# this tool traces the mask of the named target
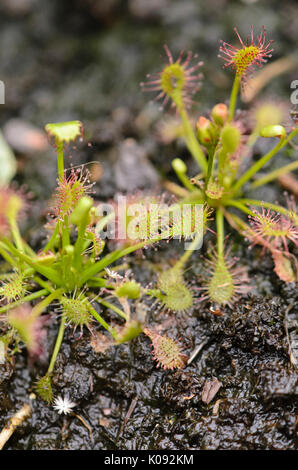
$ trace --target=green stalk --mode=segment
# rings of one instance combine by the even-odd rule
[[[198,190],[197,191],[190,193],[189,194],[189,195],[179,200],[176,204],[178,204],[181,206],[183,206],[183,204],[202,204],[205,202],[205,198],[202,192]]]
[[[51,293],[55,290],[49,283],[35,275],[34,277],[34,281],[49,292]]]
[[[63,146],[63,142],[61,142],[56,139],[57,154],[58,176],[60,181],[63,181],[64,177],[64,163]],[[58,224],[56,225],[60,225],[60,229],[62,229],[62,233],[60,234],[62,239],[62,246],[63,248],[68,245],[70,244],[69,228],[69,224],[68,217],[67,215],[64,217],[64,221],[62,225]],[[49,245],[49,242],[47,246]]]
[[[20,252],[24,252],[24,248],[22,239],[20,233],[15,217],[8,217],[8,220],[10,225],[10,229],[17,248]]]
[[[38,272],[46,277],[55,284],[61,284],[61,280],[59,275],[58,274],[54,269],[44,266],[40,265],[38,262],[32,261],[31,257],[25,254],[18,251],[7,239],[3,238],[3,241],[11,253],[18,257],[20,260],[25,261],[28,265],[32,267]]]
[[[282,206],[268,202],[251,199],[239,199],[238,202],[254,206],[262,207],[274,210],[275,211],[287,216],[287,217],[296,219],[295,220],[297,224],[298,222],[298,216],[294,214],[293,213],[293,212],[288,210]]]
[[[82,263],[82,253],[84,250],[84,245],[86,240],[85,236],[86,228],[88,224],[89,220],[89,212],[87,212],[83,218],[78,228],[78,235],[74,248],[74,260],[76,268],[79,269]]]
[[[190,191],[195,191],[196,189],[196,187],[192,184],[190,182],[187,176],[183,173],[182,173],[175,171],[175,167],[174,170],[177,176],[184,186],[184,187]]]
[[[187,197],[187,196],[189,193],[189,191],[177,184],[170,181],[165,181],[164,184],[165,188],[172,193],[180,198]]]
[[[6,252],[7,246],[0,242],[0,254],[11,266],[19,268],[19,264]]]
[[[63,224],[61,225],[62,233],[62,248],[64,248],[70,244],[69,225],[69,219],[67,215],[65,215]]]
[[[187,113],[183,107],[178,107],[179,112],[184,126],[184,130],[186,135],[186,143],[188,148],[198,165],[206,175],[207,172],[207,163],[206,158],[202,149],[201,148],[190,123]]]
[[[106,279],[98,278],[90,278],[92,279],[88,280],[88,286],[91,287],[99,287],[99,288],[103,287],[107,287],[107,281]]]
[[[155,243],[161,240],[169,234],[168,230],[161,233],[157,238],[145,240],[135,245],[125,248],[121,250],[117,250],[105,256],[104,258],[85,269],[82,274],[79,282],[77,287],[80,287],[91,278],[108,266],[120,258],[121,258],[148,245]]]
[[[227,200],[226,202],[225,200],[225,205],[228,206],[232,206],[237,208],[246,214],[253,216],[254,216],[254,213],[249,209],[245,206],[245,203],[239,201],[241,200]],[[242,199],[241,201],[243,201]]]
[[[112,310],[121,317],[126,320],[127,318],[124,312],[116,306],[107,301],[102,299],[98,299],[97,301],[106,307]]]
[[[276,146],[248,169],[236,183],[232,188],[233,194],[237,193],[246,182],[251,179],[253,175],[259,171],[274,155],[280,150],[298,133],[298,129],[296,129],[290,133],[288,137],[284,139],[280,139],[280,140]]]
[[[26,254],[35,258],[37,258],[37,256],[33,249],[25,242],[23,241],[25,240],[22,240],[24,248]]]
[[[43,249],[44,253],[45,252],[52,250],[54,246],[56,239],[57,236],[59,231],[59,222],[57,222],[56,226],[50,238],[50,239],[46,245]]]
[[[57,156],[58,172],[58,176],[60,181],[64,179],[64,165],[63,146],[63,142],[61,142],[56,139]]]
[[[223,184],[225,165],[226,167],[226,162],[229,162],[228,155],[228,154],[222,147],[218,152],[218,181],[221,186]]]
[[[251,230],[250,226],[246,224],[243,220],[233,213],[228,212],[230,211],[225,210],[224,213],[226,219],[231,226],[232,227],[239,232],[242,236],[250,232]]]
[[[76,274],[74,268],[73,269],[74,263],[74,255],[73,250],[71,251],[67,250],[68,247],[72,249],[73,247],[69,245],[63,252],[61,262],[61,266],[63,281],[63,286],[69,290],[74,290],[76,286]]]
[[[229,121],[232,121],[234,117],[237,102],[237,98],[240,84],[240,79],[238,75],[236,75],[234,81],[230,97],[229,110]]]
[[[58,299],[59,299],[63,291],[63,289],[58,289],[43,300],[34,307],[31,312],[31,316],[35,317],[35,318],[39,316],[48,305],[50,305],[53,300]]]
[[[202,236],[204,236],[200,233],[199,232],[191,243],[187,250],[186,249],[184,253],[182,256],[175,265],[174,268],[177,268],[178,270],[182,270],[185,265],[194,251],[195,251],[197,247],[202,240]]]
[[[253,189],[257,187],[261,186],[276,179],[282,175],[288,173],[293,170],[298,169],[298,161],[296,161],[289,164],[275,170],[262,177],[255,181],[251,184],[249,189]]]
[[[51,374],[52,373],[54,368],[55,362],[59,352],[62,342],[64,334],[65,328],[66,317],[65,314],[62,314],[60,325],[59,329],[54,348],[49,366],[47,374]]]
[[[216,217],[217,237],[217,248],[218,258],[223,258],[224,254],[224,217],[223,212],[221,208],[216,209]]]
[[[29,302],[36,299],[48,294],[48,292],[46,289],[42,289],[38,291],[26,296],[21,299],[14,302],[8,304],[2,307],[0,307],[0,313],[6,312],[6,311],[14,308],[20,305],[25,302]]]
[[[217,148],[217,146],[214,148],[213,146],[208,153],[208,165],[206,181],[206,188],[208,187],[208,183],[213,174],[214,163],[215,161],[215,156]]]
[[[86,300],[87,306],[89,311],[94,318],[108,331],[113,335],[113,330],[98,313],[87,299]]]

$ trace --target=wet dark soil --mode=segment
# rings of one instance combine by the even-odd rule
[[[190,356],[202,342],[203,347],[192,363],[180,371],[171,372],[158,369],[152,359],[150,341],[143,335],[128,344],[110,348],[105,354],[95,352],[90,343],[90,333],[85,330],[82,338],[68,329],[54,370],[53,385],[55,395],[67,395],[77,404],[75,411],[85,422],[74,416],[61,417],[38,397],[32,403],[32,416],[14,432],[5,449],[297,449],[297,412],[298,374],[290,360],[289,347],[293,337],[289,332],[289,315],[297,322],[297,291],[295,285],[284,285],[275,275],[270,257],[262,256],[257,248],[251,251],[232,233],[231,238],[238,242],[238,255],[247,265],[254,289],[219,317],[211,313],[208,304],[198,304],[189,314],[177,315],[162,313],[152,304],[148,312],[149,323],[165,325],[163,331],[180,342],[185,353]],[[256,20],[275,32],[277,56],[292,52],[297,27],[296,2],[272,2],[273,8],[261,2],[229,2],[222,0],[206,3],[193,0],[185,3],[162,1],[153,3],[160,6],[150,9],[145,1],[96,2],[109,7],[96,8],[91,0],[77,0],[71,10],[66,2],[27,1],[27,9],[21,14],[11,8],[14,2],[4,2],[1,52],[0,61],[7,87],[8,99],[1,118],[2,123],[17,116],[41,127],[48,121],[78,118],[86,122],[87,138],[93,144],[73,151],[73,163],[98,161],[103,169],[103,176],[95,187],[95,198],[108,200],[125,188],[120,175],[124,172],[129,177],[133,166],[134,176],[130,181],[134,192],[140,187],[149,189],[159,184],[162,176],[174,177],[170,172],[170,158],[186,153],[182,146],[161,147],[153,131],[160,116],[155,108],[143,110],[144,100],[136,87],[148,70],[158,69],[161,46],[166,41],[177,51],[185,46],[201,52],[205,60],[212,51],[214,59],[207,60],[206,81],[201,103],[207,106],[214,102],[214,96],[223,101],[229,86],[216,58],[219,37],[231,40],[234,23],[243,31]],[[15,356],[13,363],[0,365],[0,428],[27,400],[37,376],[45,374],[57,331],[57,318],[52,310],[53,321],[49,328],[44,362],[29,363],[25,352]],[[29,219],[24,221],[24,230],[33,246],[39,246],[44,235],[40,230],[40,210],[46,215],[46,201],[55,184],[55,159],[50,149],[41,154],[17,155],[23,163],[17,178],[34,192]],[[146,260],[129,258],[130,265],[139,281],[146,285],[156,274],[150,263],[166,265],[181,252],[183,247],[174,243],[146,252]],[[223,384],[209,405],[202,401],[203,385],[215,378]],[[272,90],[288,99],[289,76],[277,80]],[[192,282],[201,271],[199,256],[194,255],[187,276]],[[282,201],[280,187],[270,184],[265,199]],[[209,234],[204,242],[207,248],[210,240]],[[20,60],[10,58],[13,51]]]
[[[297,293],[295,286],[278,283],[272,273],[269,259],[258,259],[258,274],[252,280],[260,294],[243,297],[233,308],[224,310],[224,316],[219,317],[212,314],[207,304],[194,309],[192,314],[176,316],[159,312],[153,307],[149,313],[150,324],[163,324],[168,335],[179,339],[185,353],[189,355],[204,341],[203,347],[192,363],[182,370],[171,372],[157,369],[152,360],[150,341],[143,335],[128,344],[110,348],[105,354],[95,352],[90,343],[90,333],[85,332],[81,339],[68,330],[56,364],[53,382],[55,395],[68,395],[77,405],[74,411],[83,418],[93,433],[75,416],[62,417],[40,399],[34,400],[32,417],[17,430],[7,445],[7,449],[237,449],[294,449],[297,445],[297,409],[298,375],[289,359],[289,345],[285,328],[286,313],[297,315]],[[46,371],[41,365],[28,366],[26,354],[16,356],[14,366],[2,365],[0,392],[1,425],[28,397],[37,375]],[[205,382],[216,378],[223,384],[209,405],[202,402],[202,390]],[[49,357],[55,339],[56,325],[55,320],[49,331],[47,351]],[[147,282],[140,264],[135,269],[141,279]],[[126,420],[128,410],[133,403],[134,407],[130,419]],[[260,278],[267,281],[263,287]],[[270,289],[271,295],[265,294]]]

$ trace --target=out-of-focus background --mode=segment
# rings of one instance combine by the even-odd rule
[[[197,97],[200,104],[196,111],[197,116],[212,105],[228,98],[233,77],[231,70],[222,71],[223,61],[217,57],[220,38],[235,45],[238,41],[232,28],[236,26],[244,39],[249,33],[250,25],[254,25],[257,34],[264,24],[270,39],[274,39],[274,60],[295,54],[298,28],[298,3],[294,0],[274,1],[262,0],[91,0],[0,0],[0,78],[6,86],[5,104],[0,106],[0,125],[5,139],[17,156],[19,181],[27,183],[36,195],[48,197],[55,184],[55,159],[42,131],[47,122],[78,119],[84,122],[86,141],[93,144],[83,146],[74,158],[75,165],[79,160],[101,162],[94,177],[100,179],[104,171],[104,184],[98,187],[99,196],[111,197],[115,191],[155,185],[160,177],[151,163],[170,161],[171,152],[165,148],[161,151],[155,125],[163,117],[158,107],[148,103],[152,97],[141,92],[139,84],[148,72],[159,71],[162,64],[163,44],[168,44],[175,58],[181,49],[192,49],[204,62],[203,72],[205,77],[202,90]],[[278,97],[290,105],[290,84],[298,75],[293,69],[271,81],[264,91],[272,97]]]

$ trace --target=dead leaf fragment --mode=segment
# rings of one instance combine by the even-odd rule
[[[214,378],[210,381],[206,381],[203,387],[202,394],[202,401],[207,404],[209,404],[213,399],[219,390],[222,386],[222,385],[221,381],[220,383],[217,378]]]
[[[97,331],[92,334],[92,336],[90,342],[91,347],[93,348],[96,353],[103,353],[103,354],[114,344],[112,340],[103,334]]]

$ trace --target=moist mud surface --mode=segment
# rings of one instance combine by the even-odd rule
[[[241,299],[232,309],[226,308],[223,316],[214,316],[207,305],[201,305],[189,314],[180,316],[159,312],[156,306],[148,310],[151,323],[161,324],[169,336],[179,339],[185,353],[189,355],[203,342],[203,347],[191,364],[175,372],[158,369],[152,359],[150,341],[143,335],[129,343],[109,349],[104,354],[95,352],[90,343],[90,333],[85,332],[82,337],[68,329],[57,361],[53,378],[54,395],[67,396],[77,404],[75,412],[85,421],[84,425],[76,416],[61,416],[51,407],[38,398],[33,401],[32,417],[17,430],[6,446],[7,449],[294,449],[297,444],[296,419],[297,410],[298,376],[289,359],[289,344],[286,328],[288,316],[297,314],[297,293],[294,286],[284,286],[273,277],[269,259],[259,260],[255,286],[262,292],[262,277],[267,290],[271,288],[271,295],[250,295]],[[25,355],[15,356],[15,365],[1,365],[0,405],[1,409],[0,425],[27,400],[37,375],[45,373],[45,368],[37,364],[30,366]],[[205,382],[216,378],[223,385],[208,405],[202,401],[202,392]],[[57,328],[55,320],[49,329],[48,355],[52,348]],[[140,263],[136,268],[141,280],[146,281],[142,267]]]

